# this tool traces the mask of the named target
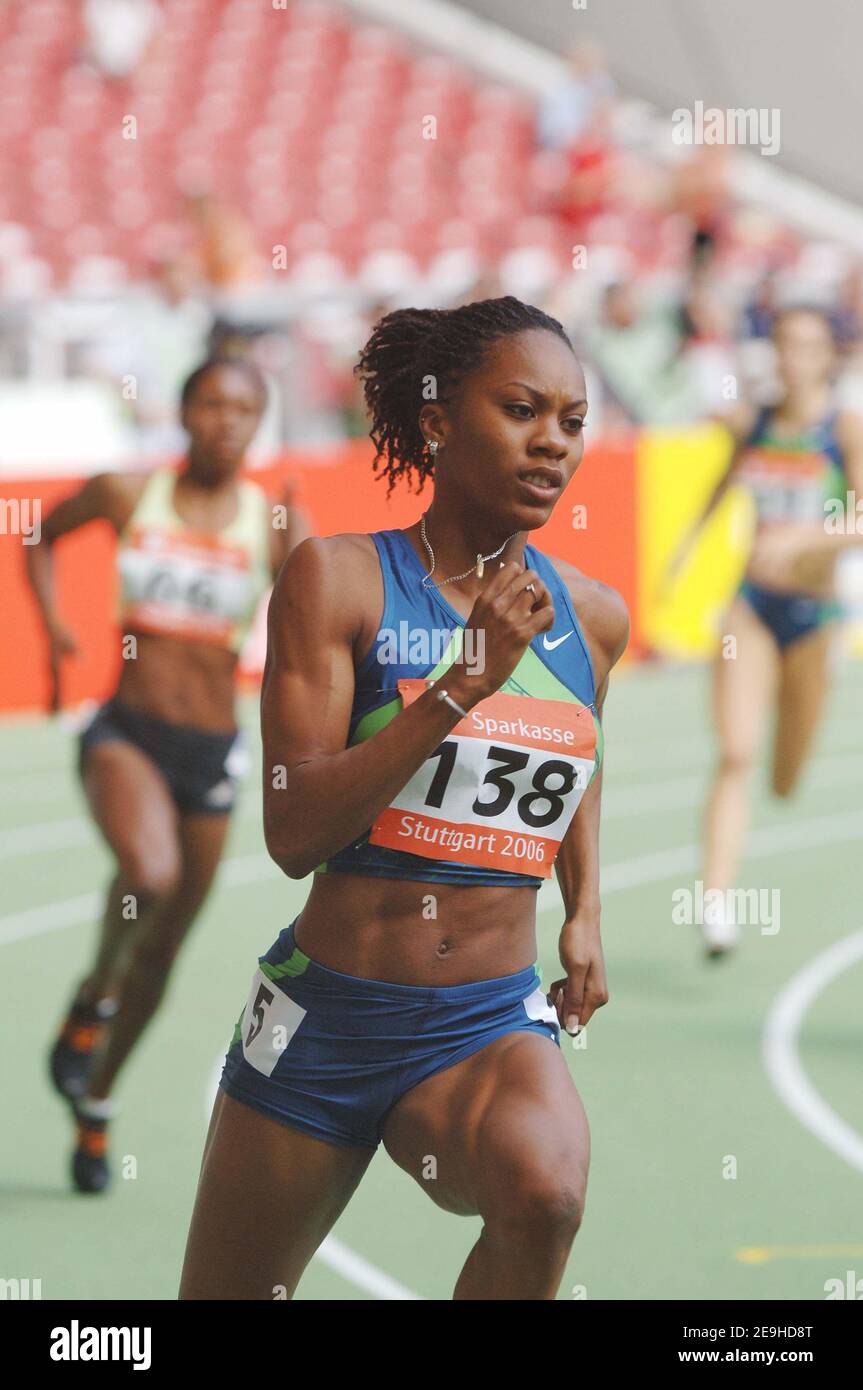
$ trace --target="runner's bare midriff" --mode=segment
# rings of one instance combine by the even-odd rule
[[[214,733],[226,733],[236,729],[235,692],[236,653],[218,646],[181,638],[142,633],[136,634],[137,652],[135,659],[124,659],[116,695],[121,702],[161,720]]]
[[[537,889],[520,886],[472,886],[335,873],[314,876],[310,894],[295,928],[297,944],[311,959],[342,973],[420,986],[448,986],[513,974],[536,961],[535,925]]]

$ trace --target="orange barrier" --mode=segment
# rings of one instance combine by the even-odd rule
[[[547,526],[530,537],[546,553],[571,562],[586,573],[620,589],[630,606],[637,642],[635,487],[635,440],[624,440],[591,448]],[[372,474],[370,442],[362,438],[324,451],[292,450],[251,475],[277,498],[285,477],[295,482],[297,500],[318,535],[349,531],[364,532],[412,524],[430,504],[434,490],[428,482],[421,493],[410,492],[402,481],[386,501],[387,483]],[[107,523],[97,522],[63,539],[55,548],[55,569],[60,613],[79,638],[80,655],[63,663],[63,705],[73,706],[88,698],[105,698],[117,679],[120,657],[119,631],[115,619],[116,585],[113,532]],[[0,711],[20,711],[47,707],[49,687],[44,632],[24,571],[23,539],[9,532],[10,502],[40,501],[43,519],[55,503],[78,488],[82,478],[0,479],[0,521],[5,520],[4,534],[0,534],[0,591],[3,595],[3,658],[0,664]],[[252,668],[260,666],[259,653],[253,653]]]

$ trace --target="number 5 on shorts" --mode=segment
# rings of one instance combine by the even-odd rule
[[[243,1055],[248,1063],[263,1075],[270,1076],[282,1054],[305,1016],[307,1012],[281,991],[259,968],[255,973],[241,1023]]]

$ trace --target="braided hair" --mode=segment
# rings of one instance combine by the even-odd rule
[[[364,397],[372,423],[369,435],[376,448],[373,469],[388,478],[387,499],[399,477],[417,474],[421,493],[425,482],[434,472],[434,462],[419,424],[419,412],[424,400],[447,400],[465,375],[481,364],[490,345],[504,337],[535,328],[553,332],[572,349],[572,344],[561,324],[541,310],[509,295],[445,309],[405,308],[387,313],[376,323],[353,371],[363,382]]]

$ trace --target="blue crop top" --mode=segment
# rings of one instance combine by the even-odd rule
[[[411,826],[411,834],[448,845],[447,857],[398,849],[370,840],[386,815],[360,837],[317,867],[315,873],[348,873],[392,878],[480,885],[539,886],[550,874],[557,841],[600,765],[604,743],[595,705],[596,688],[591,658],[568,591],[550,560],[528,543],[524,551],[525,566],[536,570],[549,590],[555,610],[554,626],[534,639],[496,696],[496,721],[481,718],[488,701],[481,701],[451,733],[479,736],[448,737],[408,783],[398,811],[390,808],[390,824]],[[439,678],[451,664],[458,642],[465,645],[465,664],[470,665],[471,653],[465,638],[466,622],[432,583],[422,586],[426,571],[403,529],[372,532],[382,571],[384,598],[382,620],[373,645],[357,672],[347,746],[373,736],[404,708],[404,699],[421,693],[420,680]],[[456,772],[447,784],[448,803],[437,794],[444,765]],[[488,866],[506,847],[513,870]],[[478,842],[480,847],[459,861],[453,848]],[[535,711],[552,725],[531,725],[531,700]],[[574,741],[566,725],[576,728],[580,749],[566,747]],[[416,682],[412,693],[398,684],[406,680]],[[545,843],[537,831],[547,827],[550,838]],[[543,873],[534,871],[544,854]]]

